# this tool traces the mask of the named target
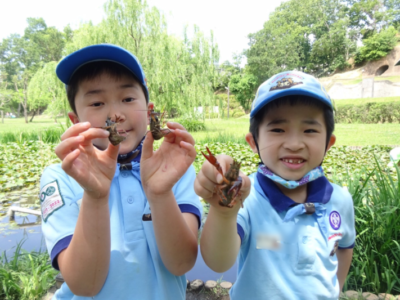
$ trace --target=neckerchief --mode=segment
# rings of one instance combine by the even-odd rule
[[[132,168],[132,162],[134,162],[140,164],[141,154],[141,152],[143,144],[145,137],[143,137],[143,138],[139,144],[135,149],[128,153],[124,154],[119,154],[118,157],[117,161],[120,165],[120,169],[123,170],[131,170]]]
[[[258,173],[259,173],[267,177],[273,181],[280,184],[285,187],[290,189],[294,189],[302,185],[304,185],[321,177],[325,175],[321,166],[319,166],[309,172],[302,178],[298,180],[286,180],[275,174],[267,167],[263,164],[260,164],[258,168]]]

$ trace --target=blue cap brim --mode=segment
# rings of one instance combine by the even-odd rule
[[[134,76],[138,79],[140,83],[146,87],[145,77],[141,66],[136,57],[124,49],[115,45],[105,44],[99,44],[86,47],[71,54],[64,58],[58,65],[56,69],[56,73],[58,77],[64,84],[68,85],[69,82],[74,74],[79,68],[88,63],[98,61],[111,61],[122,65],[132,72]]]
[[[254,117],[264,106],[273,101],[280,98],[287,96],[297,95],[301,95],[310,97],[315,98],[320,100],[331,108],[333,108],[332,103],[324,97],[320,97],[321,91],[314,91],[312,87],[307,87],[307,89],[306,89],[299,87],[292,87],[292,88],[285,90],[278,90],[273,92],[267,91],[268,97],[266,94],[265,99],[264,99],[260,101],[257,105],[257,108],[252,111],[251,112],[250,117]],[[258,98],[263,98],[263,97],[262,93]]]

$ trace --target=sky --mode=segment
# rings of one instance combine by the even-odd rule
[[[248,48],[248,41],[247,34],[259,31],[268,19],[270,14],[283,0],[272,0],[248,0],[244,1],[210,0],[193,1],[187,0],[147,0],[148,5],[157,7],[167,18],[168,32],[181,37],[185,25],[198,25],[201,31],[209,37],[209,31],[213,30],[215,39],[220,51],[220,62],[228,60],[232,62],[234,53],[239,53]],[[104,16],[103,6],[106,0],[70,0],[66,1],[54,0],[0,0],[0,41],[13,33],[23,34],[24,30],[27,25],[26,21],[27,17],[43,17],[48,26],[54,26],[61,30],[69,23],[73,29],[78,28],[80,23],[91,21],[96,25]]]

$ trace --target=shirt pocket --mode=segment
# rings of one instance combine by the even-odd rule
[[[300,275],[309,275],[313,274],[314,266],[317,256],[317,243],[314,231],[310,228],[308,232],[303,234],[299,235],[297,242],[296,249],[297,247],[297,253],[295,265],[295,272]]]

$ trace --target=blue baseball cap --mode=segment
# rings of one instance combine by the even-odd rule
[[[92,62],[101,61],[107,61],[114,62],[123,66],[132,72],[142,86],[144,86],[147,94],[147,100],[149,96],[145,75],[141,66],[137,58],[129,52],[123,48],[112,44],[98,44],[83,48],[68,55],[59,63],[56,69],[56,73],[59,79],[66,85],[68,84],[77,70],[84,65]]]
[[[275,75],[260,85],[257,91],[254,101],[253,100],[250,116],[252,119],[265,105],[279,98],[292,95],[302,95],[311,97],[320,100],[331,108],[333,109],[333,105],[329,95],[327,93],[319,81],[312,76],[298,71],[287,71]]]

